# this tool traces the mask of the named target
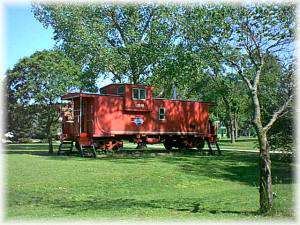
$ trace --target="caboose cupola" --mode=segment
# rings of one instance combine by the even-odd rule
[[[152,110],[153,104],[153,98],[152,94],[154,87],[145,85],[123,84],[110,84],[100,89],[100,93],[103,95],[112,95],[123,96],[124,100],[124,110],[127,111],[135,111],[148,112]]]

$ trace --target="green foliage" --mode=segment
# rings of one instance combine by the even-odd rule
[[[32,125],[34,120],[32,112],[30,109],[17,104],[13,105],[12,104],[8,102],[8,108],[7,117],[8,123],[6,128],[8,132],[13,132],[14,136],[11,140],[15,141],[23,137],[25,138],[30,137],[32,129],[31,128]]]
[[[295,76],[295,72],[293,67],[291,67],[286,70],[284,70],[277,59],[273,57],[268,56],[262,71],[261,81],[259,87],[259,96],[261,103],[262,115],[263,121],[269,121],[272,115],[278,108],[278,106],[283,105],[288,97],[294,91],[295,87],[295,81],[293,80]],[[294,114],[293,110],[294,106],[294,103],[289,106],[287,111],[281,116],[268,133],[269,140],[270,144],[272,150],[279,150],[288,153],[295,151],[294,134],[295,136],[294,119]],[[287,155],[289,158],[289,154]]]
[[[78,78],[80,70],[73,61],[66,57],[61,51],[52,50],[50,51],[43,51],[34,53],[32,56],[23,58],[15,65],[13,69],[8,71],[6,75],[7,83],[8,115],[8,130],[14,133],[16,139],[20,137],[44,137],[43,133],[51,136],[52,132],[56,130],[57,132],[58,109],[58,103],[60,100],[60,96],[77,87],[79,83]]]
[[[270,121],[271,117],[289,98],[293,92],[294,86],[294,75],[288,71],[293,67],[294,61],[294,51],[293,42],[295,38],[295,5],[247,5],[243,7],[239,7],[224,5],[206,5],[204,6],[186,8],[180,22],[182,26],[182,35],[183,43],[193,49],[194,54],[198,54],[201,59],[202,65],[202,71],[216,75],[223,82],[213,81],[214,86],[207,85],[209,82],[202,82],[204,86],[210,87],[210,91],[215,88],[216,92],[211,96],[225,99],[220,105],[220,115],[229,115],[234,112],[235,105],[241,106],[242,110],[245,114],[239,119],[246,125],[250,123],[249,116],[254,117],[255,112],[253,104],[248,104],[250,99],[244,96],[253,94],[251,89],[246,86],[252,85],[256,86],[255,82],[258,82],[258,89],[256,90],[259,98],[261,114],[262,124],[265,125]],[[261,73],[260,80],[254,80],[258,73]],[[239,81],[243,81],[244,85],[240,85]],[[237,92],[232,85],[239,89]],[[218,91],[217,83],[220,87]]]
[[[173,8],[161,5],[139,5],[135,4],[125,5],[86,5],[82,6],[65,4],[57,4],[53,5],[45,4],[38,4],[33,7],[35,17],[47,27],[50,26],[54,29],[55,34],[54,39],[60,44],[67,54],[81,66],[84,72],[81,79],[85,84],[86,88],[95,89],[95,80],[99,77],[105,77],[109,75],[113,75],[113,81],[119,82],[142,83],[145,78],[150,75],[151,69],[163,58],[166,51],[173,42],[172,38],[175,32],[175,28],[176,21],[172,20],[173,14]]]
[[[38,105],[29,105],[25,106],[20,104],[15,104],[11,102],[8,102],[7,119],[8,123],[7,124],[6,130],[13,132],[14,136],[13,135],[12,141],[19,142],[30,142],[30,139],[47,139],[47,131],[45,130],[47,121],[45,121],[48,116],[43,111],[44,109]],[[58,126],[57,122],[52,125],[52,133],[57,133]]]
[[[90,90],[95,90],[95,82],[97,78],[112,75],[114,82],[146,83],[158,87],[155,94],[161,97],[172,97],[172,87],[176,87],[179,98],[186,99],[212,101],[219,105],[213,109],[213,114],[229,127],[232,121],[236,120],[240,129],[250,130],[253,111],[244,77],[252,82],[264,59],[261,80],[259,86],[259,98],[261,103],[263,123],[266,124],[274,111],[285,101],[290,92],[286,92],[286,86],[294,82],[286,78],[281,71],[293,63],[293,48],[291,44],[294,40],[295,34],[295,5],[246,5],[242,7],[212,4],[187,6],[177,5],[134,4],[122,5],[107,4],[99,5],[90,4],[82,6],[66,4],[37,4],[32,8],[36,18],[46,27],[51,26],[55,32],[55,39],[64,51],[79,64],[83,71],[80,79],[82,83],[81,89]]]
[[[271,155],[273,164],[273,190],[277,195],[272,216],[264,217],[257,214],[258,206],[257,183],[258,177],[256,153],[226,151],[222,157],[211,156],[187,155],[131,158],[120,158],[94,159],[66,156],[48,156],[46,145],[37,144],[33,145],[9,145],[7,152],[7,179],[5,184],[7,196],[6,219],[65,219],[110,220],[114,219],[171,220],[182,220],[186,221],[203,220],[239,220],[243,219],[259,221],[285,219],[295,219],[294,210],[295,199],[294,194],[295,182],[292,172],[295,168],[295,164],[283,163],[279,161],[275,154]]]
[[[198,5],[190,7],[178,7],[177,19],[179,26],[178,31],[179,35],[175,46],[167,53],[168,57],[158,66],[154,69],[153,75],[146,82],[158,86],[157,94],[167,97],[171,97],[173,85],[177,87],[177,92],[181,99],[191,99],[217,102],[217,107],[212,111],[225,123],[230,124],[233,117],[237,117],[239,127],[249,130],[252,126],[251,121],[253,110],[248,88],[244,81],[244,77],[248,78],[252,84],[260,66],[262,55],[265,59],[258,91],[262,109],[263,124],[267,123],[274,111],[278,109],[288,98],[294,82],[290,76],[286,76],[284,70],[293,63],[294,57],[292,43],[294,39],[295,21],[295,10],[294,5],[254,5],[247,5],[243,7],[224,5]]]
[[[271,150],[277,150],[281,151],[285,154],[283,158],[288,160],[293,159],[293,161],[296,153],[295,134],[295,124],[293,112],[291,112],[280,118],[274,125],[269,132],[269,141],[271,148]],[[290,153],[292,153],[293,154],[292,159]]]
[[[41,105],[53,105],[58,101],[58,97],[64,94],[69,90],[78,86],[78,78],[80,71],[74,62],[66,57],[62,52],[53,50],[46,51],[36,52],[32,56],[23,58],[15,65],[13,69],[7,72],[8,86],[8,93],[12,95],[11,98],[13,98],[19,103],[26,105],[33,103]]]

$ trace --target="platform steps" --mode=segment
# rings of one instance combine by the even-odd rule
[[[216,155],[222,155],[222,153],[218,144],[219,143],[215,141],[211,141],[207,140],[206,141],[208,148],[209,149],[202,149],[201,152],[203,154],[214,155],[218,154]]]
[[[96,158],[97,155],[95,146],[94,145],[94,144],[90,145],[80,145],[79,148],[79,152],[81,157],[92,156],[90,157]]]
[[[67,155],[70,155],[73,151],[73,142],[71,141],[63,141],[59,146],[59,148],[57,154],[59,155],[63,153]]]

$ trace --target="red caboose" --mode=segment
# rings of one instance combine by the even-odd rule
[[[123,140],[127,140],[137,143],[139,148],[150,144],[162,142],[166,149],[170,151],[173,147],[186,148],[191,148],[196,147],[202,150],[206,140],[211,151],[210,143],[216,143],[216,137],[215,128],[209,119],[209,108],[211,104],[207,102],[202,102],[179,100],[172,100],[153,97],[153,86],[125,84],[111,84],[100,89],[101,94],[71,93],[62,96],[61,99],[70,101],[68,105],[62,108],[62,133],[60,151],[65,143],[75,143],[82,155],[84,147],[91,147],[95,157],[97,149],[108,150],[117,150],[123,146]]]

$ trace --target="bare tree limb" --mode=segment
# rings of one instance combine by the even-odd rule
[[[106,37],[106,39],[112,47],[117,47],[113,41],[108,37]]]
[[[263,129],[266,133],[269,130],[276,121],[284,112],[288,106],[290,102],[294,99],[294,94],[293,94],[291,95],[290,95],[287,101],[272,115],[272,117],[268,123]]]
[[[246,76],[241,73],[243,72],[239,72],[239,74],[246,83],[248,87],[252,92],[253,88],[253,87],[250,81]]]
[[[147,21],[146,22],[144,27],[143,28],[141,35],[140,42],[142,41],[143,37],[146,32],[146,31],[148,28],[153,17],[154,13],[154,10],[153,7]]]
[[[292,41],[283,39],[278,39],[275,43],[271,45],[266,48],[266,52],[267,52],[271,51],[269,50],[275,47],[282,46],[290,43]]]
[[[261,74],[263,65],[264,65],[264,61],[265,57],[264,55],[261,59],[261,62],[257,72],[254,79],[253,88],[255,90],[257,90]]]
[[[126,40],[125,35],[122,29],[116,19],[116,15],[114,10],[110,10],[109,12],[111,20],[112,18],[113,23],[120,34],[123,41],[124,46],[126,42]]]
[[[258,68],[258,66],[256,62],[255,61],[253,51],[252,53],[251,48],[245,41],[244,44],[246,50],[253,65],[257,68]]]
[[[246,24],[245,22],[245,26],[247,27],[248,33],[245,29],[245,33],[248,34],[250,38],[254,44],[258,52],[258,57],[259,55],[260,60],[262,60],[262,57],[259,44],[257,43],[255,35],[252,31],[248,23],[248,20]]]

